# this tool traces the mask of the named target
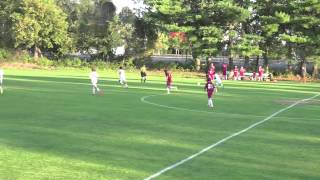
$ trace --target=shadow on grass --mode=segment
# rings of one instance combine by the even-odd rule
[[[54,156],[63,157],[104,165],[112,165],[141,172],[142,176],[126,175],[125,178],[138,179],[143,178],[194,153],[203,148],[251,124],[257,119],[227,117],[198,113],[190,113],[159,108],[140,103],[136,95],[132,100],[129,95],[117,94],[112,99],[108,97],[96,99],[89,97],[80,97],[75,92],[72,97],[65,93],[58,96],[51,94],[30,93],[27,97],[23,92],[14,97],[6,97],[6,102],[0,105],[1,117],[0,136],[1,142],[9,146],[32,152],[53,154]],[[14,76],[8,78],[16,79],[52,82],[71,84],[69,88],[74,88],[73,82],[90,85],[86,78],[69,78]],[[226,107],[243,111],[261,110],[261,107],[247,108],[251,103],[242,104],[241,99],[228,99],[224,102]],[[43,86],[36,83],[30,83],[22,82],[35,89]],[[65,88],[65,85],[51,83],[49,88]],[[118,174],[119,178],[124,177],[123,172],[111,172]],[[253,102],[262,101],[255,97]],[[234,103],[231,107],[225,103]],[[169,97],[172,102],[177,101]],[[243,93],[235,90],[234,93]],[[113,170],[105,170],[109,173]],[[138,86],[141,83],[134,83]],[[16,84],[18,82],[8,82]],[[233,168],[238,167],[229,165]]]
[[[137,177],[133,174],[122,175],[123,172],[116,172],[106,169],[106,173],[117,174],[119,178],[141,179],[159,169],[197,151],[210,142],[215,141],[233,131],[234,124],[225,125],[218,121],[212,121],[205,115],[190,116],[190,113],[179,112],[156,108],[130,100],[129,96],[121,94],[114,95],[114,99],[102,98],[94,98],[90,96],[80,97],[78,93],[71,94],[60,94],[31,92],[27,94],[21,90],[11,96],[7,96],[0,105],[1,116],[0,137],[1,143],[11,147],[41,154],[50,154],[68,159],[74,159],[106,166],[110,165],[140,172],[142,176]],[[26,83],[35,90],[43,86],[36,83]],[[30,159],[30,163],[37,167],[41,161]],[[243,125],[246,121],[238,121]],[[57,88],[53,86],[48,88]]]

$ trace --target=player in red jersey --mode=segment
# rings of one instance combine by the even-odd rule
[[[258,75],[258,81],[263,81],[263,78],[264,70],[262,66],[259,66]]]
[[[168,70],[164,70],[166,78],[167,93],[170,94],[170,91],[172,87],[172,75],[170,71]]]
[[[210,78],[207,78],[207,82],[205,86],[206,87],[204,87],[207,92],[208,100],[208,105],[209,107],[213,107],[213,104],[212,95],[214,95],[214,93],[215,87]]]
[[[239,67],[235,66],[234,71],[234,80],[238,80],[238,68]]]
[[[227,77],[227,64],[224,63],[222,66],[223,74],[223,79],[225,80],[229,79]]]
[[[243,80],[244,80],[245,74],[244,76],[245,70],[243,67],[244,66],[241,66],[240,71],[240,79]]]
[[[215,67],[213,63],[211,63],[211,66],[208,72],[209,77],[213,82],[215,75]]]

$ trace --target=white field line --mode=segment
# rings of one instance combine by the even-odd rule
[[[59,84],[63,84],[72,85],[70,84],[77,85],[85,85],[89,86],[91,85],[90,83],[74,82],[67,82],[69,81],[63,82],[54,81],[44,80],[36,80],[17,78],[9,78],[7,79],[18,81],[40,82],[51,83]],[[166,91],[165,88],[156,88],[148,87],[134,86],[130,85],[130,80],[128,85],[130,89],[152,90],[157,91]],[[121,87],[121,85],[113,85],[105,84],[105,82],[109,82],[113,83],[117,81],[112,80],[110,81],[101,80],[99,84],[97,85],[100,87]],[[247,87],[236,87],[228,86],[228,89],[244,89],[259,90],[263,89],[260,87],[261,88]],[[301,93],[310,94],[310,92],[301,90],[297,91],[293,89],[284,89],[286,90],[281,90],[281,92],[293,92],[297,93],[297,92]],[[179,92],[182,92],[196,94],[200,94],[199,91],[193,90],[184,90],[179,89]],[[277,88],[270,88],[266,89],[264,87],[263,90],[270,92],[279,92],[279,89]],[[189,86],[189,85],[181,83],[179,83],[175,85],[178,85]],[[190,85],[190,87],[199,87],[196,85]],[[159,85],[165,85],[161,83],[160,83]],[[266,93],[265,91],[264,94]]]
[[[179,110],[183,111],[196,112],[207,113],[212,114],[231,115],[240,116],[244,116],[248,117],[248,116],[252,117],[261,118],[266,116],[259,116],[247,114],[243,114],[227,113],[219,113],[212,111],[213,112],[201,110],[196,110],[185,108],[170,106],[155,103],[145,100],[152,97],[168,95],[166,94],[161,94],[159,95],[153,95],[145,96],[140,99],[142,103],[143,102],[154,106],[162,107],[163,108]]]
[[[57,81],[39,80],[22,79],[16,78],[9,78],[9,79],[17,81],[23,81],[34,82],[51,83],[57,84],[74,85],[80,85],[91,86],[91,84],[90,83],[78,82],[61,82]],[[166,91],[166,88],[147,87],[145,86],[136,86],[128,84],[129,85],[129,89],[149,90],[158,91]],[[106,84],[102,82],[101,81],[98,85],[98,87],[118,87],[123,88],[120,84],[116,85]],[[179,90],[179,92],[191,93],[195,94],[199,94],[199,91],[193,90]],[[114,83],[117,81],[111,81],[110,82]]]
[[[287,107],[280,110],[276,112],[262,120],[258,122],[253,124],[248,127],[233,134],[211,145],[188,157],[174,164],[167,167],[148,177],[143,180],[150,180],[155,178],[158,177],[166,172],[175,168],[185,163],[190,160],[191,160],[217,146],[235,137],[240,135],[257,126],[271,119],[281,113],[303,102],[308,101],[317,97],[320,96],[320,94],[318,94],[314,96],[306,99],[300,100]]]
[[[168,95],[166,94],[161,94],[157,95],[151,95],[142,97],[141,100],[144,103],[150,104],[151,105],[160,107],[169,109],[173,109],[177,110],[193,112],[198,112],[211,114],[226,115],[242,116],[258,118],[263,118],[266,116],[259,116],[250,114],[246,114],[228,113],[219,113],[214,111],[210,112],[211,111],[196,110],[184,108],[171,106],[164,105],[151,102],[147,100],[147,99],[151,97],[161,96]],[[281,118],[293,120],[295,119],[297,120],[301,120],[301,118],[297,118],[291,117],[282,116],[280,117],[273,117],[276,118]],[[318,119],[313,119],[307,118],[310,120],[320,120]],[[296,99],[292,101],[299,101]],[[320,100],[314,100],[316,101],[320,101]]]

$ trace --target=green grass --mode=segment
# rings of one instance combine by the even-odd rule
[[[173,78],[180,90],[170,95],[160,95],[165,93],[163,77],[149,77],[148,84],[140,85],[138,74],[129,73],[129,89],[123,89],[117,83],[116,72],[99,72],[103,77],[99,85],[104,91],[104,96],[92,96],[87,71],[76,71],[7,70],[5,78],[5,94],[0,97],[0,179],[76,179],[143,179],[170,165],[175,163],[224,138],[253,124],[290,105],[278,103],[278,101],[294,101],[311,97],[320,92],[320,84],[303,84],[288,82],[272,83],[242,82],[227,81],[215,98],[215,110],[206,107],[207,99],[202,87],[196,86],[197,82],[204,82],[199,78]],[[280,179],[319,179],[320,175],[320,117],[320,96],[313,103],[298,105],[282,113],[263,124],[226,142],[186,163],[162,175],[157,179]],[[168,108],[143,103],[140,98],[150,96],[146,101],[160,105],[172,107]]]

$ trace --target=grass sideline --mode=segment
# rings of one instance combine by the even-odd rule
[[[106,71],[99,72],[103,79],[99,82],[106,95],[98,97],[90,95],[91,89],[87,76],[89,72],[85,70],[59,70],[55,71],[35,70],[6,70],[5,83],[5,94],[0,97],[0,179],[142,179],[238,131],[267,117],[288,105],[279,103],[279,101],[294,101],[307,98],[319,93],[320,84],[316,83],[303,84],[291,82],[267,83],[225,81],[225,89],[220,90],[215,99],[216,107],[213,111],[206,107],[206,96],[202,86],[197,86],[197,82],[204,82],[200,77],[188,77],[174,76],[174,83],[180,88],[170,96],[152,96],[147,100],[155,104],[180,108],[174,109],[163,108],[140,102],[142,97],[165,93],[164,77],[154,74],[145,85],[139,83],[139,73],[128,73],[129,89],[123,89],[118,85],[116,72]],[[320,122],[319,103],[311,103],[297,106],[278,115],[268,122],[237,137],[183,165],[162,175],[158,179],[318,179],[320,173],[318,148],[320,144],[318,129]],[[182,110],[189,109],[194,111]]]

